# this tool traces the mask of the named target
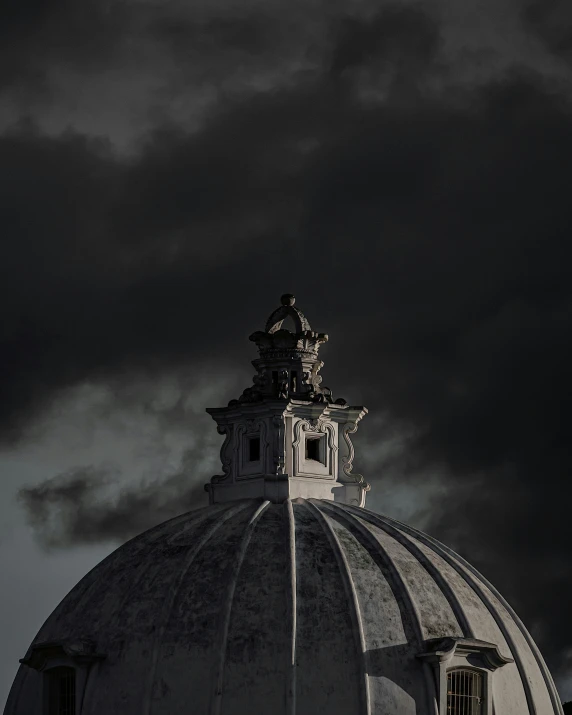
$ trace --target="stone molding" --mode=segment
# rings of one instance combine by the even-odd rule
[[[18,661],[37,671],[43,671],[57,665],[73,665],[88,666],[105,658],[104,654],[97,652],[95,643],[87,638],[78,640],[56,641],[32,644],[26,656]]]

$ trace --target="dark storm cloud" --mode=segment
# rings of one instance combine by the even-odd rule
[[[322,30],[330,45],[322,54],[322,74],[301,75],[296,82],[275,91],[230,93],[210,110],[197,132],[158,126],[130,160],[74,134],[49,139],[25,125],[2,138],[2,268],[2,422],[4,440],[25,438],[27,424],[66,387],[88,380],[116,380],[141,370],[160,375],[186,366],[200,377],[206,363],[225,374],[248,363],[248,333],[260,327],[282,292],[293,291],[315,329],[330,333],[323,379],[337,394],[371,409],[361,431],[361,449],[384,439],[381,414],[395,432],[407,431],[406,450],[388,466],[403,479],[421,484],[426,473],[439,471],[445,490],[431,505],[428,530],[460,550],[495,583],[531,627],[555,671],[562,674],[572,638],[568,609],[572,594],[569,560],[572,531],[569,510],[572,297],[569,232],[572,223],[570,106],[541,76],[520,71],[480,86],[447,87],[430,93],[421,82],[441,72],[439,24],[419,11],[384,8],[368,20],[342,12]],[[181,474],[148,488],[130,490],[115,502],[101,500],[93,467],[21,493],[43,543],[52,545],[125,538],[151,522],[127,515],[150,514],[156,522],[177,510],[187,485]],[[228,28],[209,29],[222,42],[267,53],[256,23]],[[167,23],[161,32],[175,45],[184,42]],[[545,20],[529,16],[540,34]],[[358,89],[369,89],[369,101],[361,102]],[[376,485],[373,465],[365,476]]]
[[[281,40],[277,24],[272,16],[253,12],[245,4],[244,15],[204,17],[200,19],[190,14],[182,17],[180,12],[175,12],[168,16],[160,15],[149,23],[148,30],[157,41],[170,49],[178,63],[186,64],[194,59],[202,66],[205,62],[205,55],[210,56],[214,48],[221,48],[227,53],[238,52],[255,58],[276,51],[276,42]]]
[[[76,68],[92,71],[105,65],[111,60],[118,47],[128,20],[126,3],[95,0],[86,0],[80,4],[70,0],[34,0],[24,3],[17,0],[4,0],[0,7],[0,90],[27,87],[44,90],[49,71],[54,68]]]
[[[523,5],[523,11],[522,16],[528,31],[542,41],[552,54],[568,62],[572,62],[572,8],[567,0],[531,0]]]
[[[2,401],[1,416],[3,439],[10,439],[18,434],[19,425],[28,415],[28,407],[42,403],[51,391],[83,377],[86,363],[103,364],[105,347],[97,342],[98,327],[117,298],[111,277],[112,259],[106,255],[104,215],[109,211],[111,185],[116,178],[116,169],[105,155],[105,148],[71,134],[54,140],[41,136],[30,127],[24,126],[0,137],[0,181],[3,188],[0,200],[0,218],[2,233],[0,269],[2,300],[1,314],[2,354]],[[94,321],[89,328],[85,321]]]
[[[434,22],[419,8],[372,1],[357,4],[296,1],[289,3],[273,2],[264,7],[251,0],[234,7],[231,3],[188,3],[183,0],[165,0],[159,3],[130,0],[88,0],[80,5],[69,0],[35,0],[25,5],[14,0],[7,0],[0,9],[0,91],[25,102],[28,98],[50,100],[61,76],[75,75],[86,80],[106,72],[112,82],[120,81],[113,72],[122,69],[133,75],[144,67],[148,75],[154,78],[158,95],[171,97],[176,85],[188,83],[201,87],[215,87],[217,92],[240,91],[257,84],[259,77],[268,73],[287,75],[293,71],[305,72],[329,64],[334,75],[376,62],[376,71],[398,70],[401,75],[410,71],[422,71],[425,61],[432,61],[437,39]],[[127,100],[132,90],[127,85],[124,93]]]
[[[365,66],[378,73],[388,69],[396,70],[400,77],[406,75],[417,78],[428,71],[436,56],[440,42],[439,30],[434,19],[418,6],[408,7],[389,5],[379,11],[372,17],[364,17],[348,15],[342,16],[334,26],[336,30],[330,69],[332,75],[339,76],[348,71]]]
[[[197,471],[197,462],[203,456],[200,451],[191,449],[186,452],[180,471],[174,472],[159,480],[139,482],[123,489],[117,487],[117,475],[111,467],[78,467],[56,476],[35,487],[20,489],[19,496],[40,545],[46,550],[104,542],[122,542],[161,522],[198,506],[206,505],[203,484],[207,475]],[[106,493],[105,487],[116,486],[112,494]]]
[[[160,4],[127,0],[86,0],[80,4],[71,0],[34,0],[24,3],[13,0],[5,0],[0,8],[0,90],[11,93],[34,92],[51,96],[54,74],[74,72],[84,76],[92,76],[103,71],[112,71],[122,65],[127,66],[134,61],[142,64],[150,55],[158,60],[160,52],[170,54],[177,63],[199,63],[201,56],[203,65],[207,55],[212,56],[225,47],[227,55],[231,45],[239,50],[248,45],[252,49],[272,23],[253,31],[256,17],[248,19],[238,16],[230,20],[217,16],[217,9],[208,11],[179,0],[166,0]]]

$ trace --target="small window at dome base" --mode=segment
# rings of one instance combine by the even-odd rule
[[[20,661],[23,665],[42,674],[42,715],[80,715],[81,705],[89,673],[92,668],[99,668],[98,663],[107,657],[97,650],[95,642],[89,638],[81,638],[53,641],[36,642],[32,644],[24,657]]]
[[[456,637],[446,637],[425,640],[426,650],[416,656],[433,666],[436,676],[438,711],[440,715],[494,715],[493,698],[493,681],[496,670],[515,661],[501,652],[496,644],[472,638]]]
[[[455,668],[447,672],[447,715],[483,715],[483,677],[480,672],[473,670],[461,668]]]
[[[48,715],[76,715],[76,676],[74,668],[61,666],[51,669],[46,673],[48,689]]]

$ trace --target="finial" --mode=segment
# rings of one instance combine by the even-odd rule
[[[295,299],[294,295],[290,294],[283,294],[280,299],[283,306],[293,306],[295,303]]]

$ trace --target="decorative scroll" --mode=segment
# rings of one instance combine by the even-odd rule
[[[233,436],[233,432],[232,425],[217,425],[217,432],[221,435],[227,435],[220,449],[220,456],[223,474],[214,476],[211,479],[211,483],[215,484],[223,482],[230,478],[231,478],[232,468],[232,453],[230,446]]]
[[[364,492],[363,500],[365,504],[365,492],[369,491],[371,487],[365,480],[362,474],[352,474],[353,462],[355,455],[354,447],[349,435],[355,433],[358,428],[357,422],[350,422],[343,427],[343,436],[348,449],[348,454],[342,458],[342,467],[344,475],[355,482]]]

